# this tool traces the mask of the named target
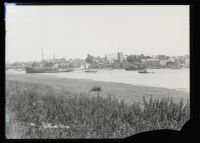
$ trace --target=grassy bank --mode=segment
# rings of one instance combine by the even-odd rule
[[[97,94],[92,92],[87,92],[94,86],[98,86],[102,87],[103,91],[102,90],[101,95],[102,97],[106,97],[107,95],[111,95],[116,96],[119,100],[123,100],[127,103],[131,103],[134,101],[141,101],[142,103],[142,97],[148,98],[153,95],[153,98],[160,99],[167,97],[173,97],[173,98],[175,102],[179,102],[182,97],[185,103],[189,97],[189,95],[190,94],[179,91],[171,89],[163,88],[149,87],[143,86],[139,86],[128,84],[118,83],[108,82],[94,81],[90,80],[78,79],[62,78],[54,76],[34,74],[6,74],[6,79],[9,80],[17,80],[27,82],[35,83],[39,83],[51,86],[57,89],[67,89],[68,92],[85,95],[89,95],[92,96]]]
[[[7,77],[6,86],[6,105],[7,115],[10,114],[10,119],[6,124],[6,136],[9,138],[120,138],[129,136],[140,132],[159,129],[174,129],[179,130],[189,118],[189,102],[185,105],[181,99],[179,102],[174,102],[172,98],[152,99],[151,97],[148,101],[144,96],[142,102],[132,102],[128,104],[122,100],[118,100],[118,98],[107,93],[101,93],[98,97],[98,94],[94,92],[87,96],[88,92],[82,93],[73,92],[66,89],[53,87],[49,85],[45,85],[40,83],[35,83],[10,80]],[[103,86],[101,90],[105,90]],[[106,96],[101,96],[103,94]]]

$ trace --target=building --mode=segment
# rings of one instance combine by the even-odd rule
[[[91,64],[86,63],[81,67],[84,67],[84,69],[88,69],[90,65]]]
[[[142,59],[141,62],[141,63],[145,64],[146,63],[146,59]]]
[[[122,52],[117,52],[119,53],[109,53],[105,55],[105,61],[110,62],[108,63],[118,62],[123,63],[121,62],[126,62],[126,57],[128,56],[124,56]]]
[[[170,57],[169,60],[171,62],[175,62],[175,58],[174,57]]]
[[[185,61],[185,67],[189,67],[190,66],[190,62],[189,58],[186,58]]]
[[[145,64],[147,67],[152,68],[157,68],[161,66],[160,63],[159,59],[155,58],[150,58],[152,59],[148,59],[144,60],[143,58],[142,63]]]
[[[118,52],[117,54],[117,58],[118,62],[123,62],[123,53],[122,52]]]
[[[160,64],[161,66],[165,66],[167,64],[167,60],[160,60]]]
[[[105,56],[106,61],[108,61],[110,63],[115,62],[113,61],[118,60],[118,55],[114,53],[110,53],[106,54],[106,58]]]
[[[126,60],[128,56],[126,55],[124,55],[123,58],[123,62],[128,62]]]

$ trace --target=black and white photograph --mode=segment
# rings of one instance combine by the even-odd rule
[[[175,130],[179,131],[190,118],[190,5],[18,5],[15,3],[5,3],[5,10],[5,118],[5,134],[7,139],[111,139],[126,138],[144,132],[165,129]]]

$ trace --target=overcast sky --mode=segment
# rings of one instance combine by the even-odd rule
[[[17,61],[26,61],[41,60],[42,47],[45,58],[53,58],[53,52],[56,58],[64,58],[68,59],[73,58],[86,58],[87,54],[103,57],[107,53],[114,53],[119,51],[129,55],[134,54],[157,55],[155,54],[176,55],[182,55],[189,54],[189,6],[184,5],[176,6],[133,6],[129,5],[119,6],[62,6],[17,6],[8,4],[6,7],[6,61],[12,62]]]

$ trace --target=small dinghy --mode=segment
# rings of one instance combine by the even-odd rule
[[[147,71],[147,69],[142,69],[137,72],[139,73],[151,73]]]
[[[94,70],[87,70],[84,72],[89,73],[96,73],[98,71]]]

